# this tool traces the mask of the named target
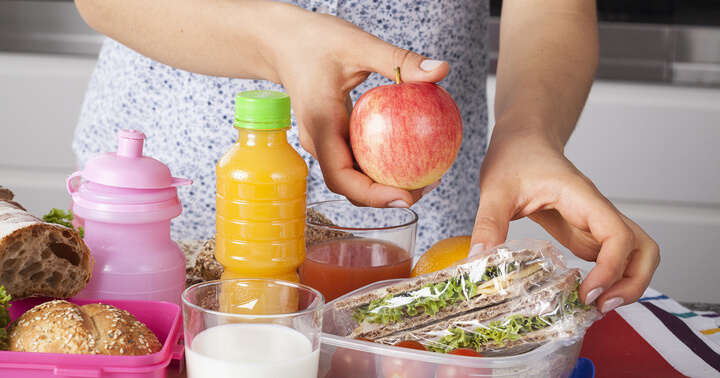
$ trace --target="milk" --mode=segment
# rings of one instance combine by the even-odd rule
[[[192,349],[185,347],[188,378],[210,377],[214,378],[233,377],[273,378],[280,377],[304,377],[313,378],[317,377],[319,358],[319,348],[313,352],[310,340],[298,331],[285,326],[270,324],[228,324],[210,328],[198,334],[192,341]]]

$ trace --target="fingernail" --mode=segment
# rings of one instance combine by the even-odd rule
[[[423,189],[422,196],[426,195],[428,193],[439,186],[440,184],[440,180],[437,180],[437,181],[427,186]]]
[[[586,295],[586,297],[585,304],[588,305],[592,303],[602,294],[603,290],[602,288],[596,288],[592,290]]]
[[[611,311],[613,310],[624,303],[624,302],[623,298],[619,297],[615,297],[605,301],[601,309],[601,313],[606,313]]]
[[[482,243],[478,243],[471,248],[468,255],[469,257],[472,256],[479,254],[485,250],[484,244]]]
[[[423,61],[422,61],[420,65],[420,68],[427,72],[431,71],[440,66],[443,62],[444,61],[428,59]]]
[[[394,200],[388,204],[388,207],[397,208],[407,208],[411,207],[404,201],[400,200]]]

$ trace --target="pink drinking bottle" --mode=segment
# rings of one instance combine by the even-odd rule
[[[142,154],[145,136],[142,132],[134,130],[121,130],[119,134],[118,152],[101,153],[88,160],[83,171],[77,171],[68,178],[67,185],[73,201],[73,211],[76,216],[84,219],[84,240],[96,260],[92,276],[87,286],[75,297],[86,298],[152,300],[181,304],[181,295],[185,287],[185,257],[181,249],[170,237],[170,220],[183,212],[176,187],[191,184],[190,180],[172,177],[169,168],[162,162]],[[72,187],[71,180],[79,176],[85,179],[76,190]]]

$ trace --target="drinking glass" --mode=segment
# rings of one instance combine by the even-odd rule
[[[208,377],[218,378],[231,377],[301,377],[313,378],[317,377],[324,298],[320,292],[304,285],[275,279],[248,279],[238,278],[204,282],[192,286],[185,290],[182,297],[183,309],[187,376],[191,378]]]
[[[418,216],[414,211],[404,208],[384,208],[358,207],[346,200],[331,200],[309,204],[307,208],[308,214],[306,228],[306,259],[300,267],[300,282],[319,290],[328,302],[349,292],[377,281],[400,278],[408,278],[411,272],[417,231]]]

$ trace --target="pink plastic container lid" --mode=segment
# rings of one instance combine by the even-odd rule
[[[191,184],[191,180],[172,177],[170,170],[165,164],[153,158],[143,155],[143,149],[145,134],[138,130],[129,129],[119,131],[118,152],[110,152],[97,155],[88,160],[82,172],[75,172],[73,176],[80,174],[89,181],[104,185],[122,188],[149,189],[160,189]]]
[[[80,218],[90,220],[107,223],[133,224],[146,223],[169,220],[181,214],[182,210],[182,205],[177,193],[177,189],[173,187],[161,189],[138,189],[113,187],[86,181],[81,186],[78,191],[72,192],[73,208],[73,213]]]
[[[84,170],[74,172],[67,180],[67,189],[73,200],[73,212],[81,218],[111,223],[144,223],[163,220],[168,220],[177,216],[182,212],[182,206],[178,197],[176,187],[192,184],[191,180],[173,177],[168,167],[156,159],[143,155],[143,149],[145,134],[137,130],[120,130],[117,152],[104,153],[94,156],[87,161]],[[73,181],[80,176],[86,180],[75,189]]]
[[[182,360],[184,348],[180,341],[183,330],[181,322],[181,311],[178,305],[166,302],[119,300],[75,299],[71,298],[66,300],[81,305],[92,303],[105,303],[127,311],[147,326],[156,335],[163,345],[159,352],[144,356],[117,356],[23,352],[0,351],[0,377],[28,377],[33,378],[56,377],[101,377],[106,378],[165,377],[166,369],[172,360]],[[12,319],[16,319],[34,306],[53,299],[45,298],[30,298],[23,300],[11,302],[10,313]]]

